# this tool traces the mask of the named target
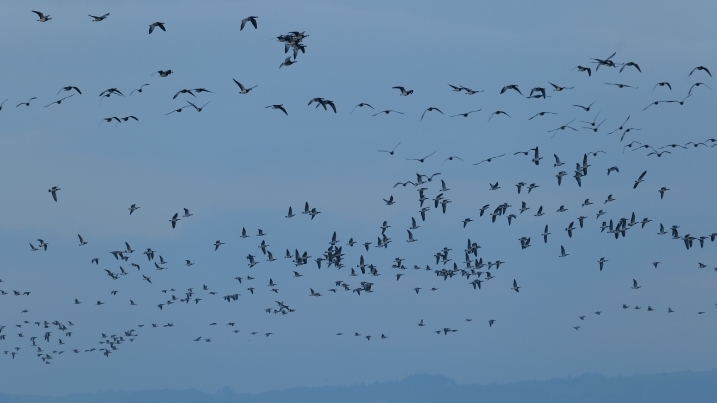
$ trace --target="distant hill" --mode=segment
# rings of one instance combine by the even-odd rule
[[[15,395],[0,394],[0,403],[229,403],[415,403],[429,402],[472,403],[480,402],[503,403],[513,402],[550,403],[570,402],[653,403],[671,402],[710,403],[717,401],[717,370],[702,372],[687,372],[621,377],[607,377],[600,375],[588,374],[569,379],[556,379],[544,381],[524,381],[508,384],[473,385],[469,384],[457,384],[451,379],[436,375],[412,375],[400,381],[338,387],[302,387],[256,394],[235,394],[227,387],[212,394],[193,390],[166,390],[105,392],[54,397]]]

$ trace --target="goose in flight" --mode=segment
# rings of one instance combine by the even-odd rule
[[[574,229],[573,224],[574,226],[574,222],[571,222],[567,228],[565,230],[568,234],[570,238],[572,237],[572,233]]]
[[[467,112],[454,115],[449,116],[451,117],[457,117],[459,116],[468,117],[469,114],[481,111],[483,109],[477,109],[479,110],[475,110]]]
[[[563,87],[555,84],[551,82],[548,83],[552,86],[553,86],[554,90],[554,91],[558,92],[562,91],[566,89],[572,89],[575,87]]]
[[[589,112],[591,107],[596,101],[593,101],[592,103],[587,106],[585,106],[574,104],[572,106],[578,107],[582,108],[585,112]]]
[[[59,187],[55,186],[54,186],[48,190],[52,195],[54,201],[57,202],[57,191],[61,190]]]
[[[385,150],[378,150],[378,152],[385,152],[391,155],[394,155],[395,149],[402,143],[400,142],[393,147],[391,151]]]
[[[634,62],[625,62],[627,63],[623,63],[622,66],[619,71],[621,73],[625,68],[630,66],[635,67],[641,74],[641,70],[638,64]]]
[[[270,105],[265,107],[265,108],[269,108],[281,110],[283,112],[288,116],[288,112],[286,110],[283,106],[283,104],[278,104],[274,105]]]
[[[37,97],[31,97],[27,102],[23,102],[16,105],[16,107],[19,107],[20,105],[24,105],[29,107],[31,101],[37,99]]]
[[[465,87],[462,88],[466,91],[467,96],[468,95],[475,95],[473,94],[484,92],[484,90],[473,90],[469,88]]]
[[[160,77],[165,78],[172,74],[174,72],[170,69],[166,70],[160,70],[153,73],[151,75],[158,74]],[[148,85],[150,84],[146,84],[144,85]]]
[[[75,90],[78,94],[82,94],[78,87],[74,86],[66,86],[64,87],[63,87],[58,91],[56,95],[60,95],[58,94],[63,91],[68,91]],[[700,84],[699,82],[698,84]]]
[[[169,221],[171,222],[172,228],[175,228],[176,226],[177,221],[181,220],[178,217],[178,213],[175,213],[173,217]]]
[[[695,71],[705,71],[711,78],[712,76],[710,72],[706,67],[702,66],[698,66],[694,68],[693,68],[689,74],[688,77],[692,75]],[[39,15],[41,15],[40,13]]]
[[[98,22],[102,21],[107,18],[110,14],[111,13],[107,13],[101,16],[95,16],[87,14],[91,17],[93,22]]]
[[[164,115],[168,115],[174,113],[178,113],[182,112],[183,109],[190,107],[190,105],[186,105],[181,107],[177,109],[176,109],[164,114]]]
[[[286,57],[284,61],[280,64],[279,68],[281,68],[283,66],[289,66],[297,62],[296,60],[291,61],[291,57]]]
[[[235,79],[232,79],[235,83],[240,89],[240,94],[246,94],[250,92],[253,89],[257,87],[257,85],[256,85],[252,87],[245,87],[239,82]]]
[[[175,94],[172,99],[176,99],[178,96],[178,95],[187,93],[187,94],[191,95],[196,98],[196,97],[191,89],[182,89],[175,93]]]
[[[132,90],[132,93],[131,91],[130,96],[135,92],[142,93],[144,85],[145,86],[151,85],[149,84],[142,84],[140,87],[140,88]]]
[[[153,34],[152,33],[156,27],[159,27],[161,30],[166,32],[166,30],[163,22],[155,22],[149,25],[149,34]]]
[[[658,86],[663,87],[663,86],[667,86],[670,90],[672,90],[671,86],[669,82],[660,82],[654,85],[653,90]]]
[[[473,164],[474,165],[478,165],[484,162],[490,162],[494,159],[504,156],[506,154],[503,154],[496,156],[485,159],[477,163]]]
[[[492,116],[496,115],[500,115],[502,114],[508,116],[510,118],[511,116],[505,112],[500,110],[496,110],[498,111],[493,112],[490,116],[488,120],[489,121],[491,120]]]
[[[638,87],[635,87],[630,85],[618,83],[604,83],[607,85],[612,85],[622,89],[623,88],[627,88],[638,89]]]
[[[417,186],[417,184],[411,181],[407,181],[405,182],[400,182],[396,183],[393,187],[395,188],[396,187],[399,185],[401,185],[405,187],[406,185],[411,184],[415,186]]]
[[[511,289],[517,292],[519,292],[520,287],[517,285],[517,282],[514,278],[513,283],[513,287]]]
[[[534,118],[538,116],[544,116],[546,114],[557,114],[557,113],[545,111],[535,114],[527,120],[532,120]]]
[[[131,212],[129,214],[131,215],[134,211],[139,209],[140,207],[135,204],[133,204],[127,209]]]
[[[433,110],[437,111],[443,115],[443,112],[439,109],[435,107],[428,107],[423,113],[420,120],[423,120],[424,116],[425,116],[426,112],[435,111]]]
[[[615,63],[611,60],[613,56],[615,56],[616,52],[615,52],[607,58],[606,59],[592,58],[590,59],[594,60],[597,65],[596,68],[596,72],[599,68],[599,66],[604,65],[610,67],[616,67]]]
[[[696,82],[698,83],[693,84],[690,88],[688,92],[688,96],[691,95],[693,88],[701,86],[704,86],[711,90],[711,88],[704,83],[700,82]]]
[[[501,88],[500,94],[502,94],[506,92],[508,90],[514,90],[520,94],[521,96],[522,94],[523,93],[519,90],[518,85],[507,85]]]
[[[352,114],[355,109],[357,108],[361,108],[365,106],[372,108],[370,109],[375,109],[374,107],[367,103],[359,103],[353,108],[350,114]]]
[[[409,230],[407,230],[408,234],[408,238],[407,242],[410,243],[417,241],[417,239],[415,239],[411,231]]]
[[[527,98],[546,98],[546,89],[543,87],[534,87]],[[532,94],[536,93],[536,95]]]
[[[589,67],[584,67],[579,65],[574,68],[573,69],[573,70],[577,69],[579,73],[580,72],[587,72],[589,77],[590,75],[591,77],[591,68]]]
[[[634,183],[633,188],[634,189],[641,183],[645,181],[643,179],[647,172],[648,171],[644,171]]]
[[[388,110],[384,110],[371,115],[372,116],[376,116],[382,113],[384,114],[388,114],[392,112],[394,113],[403,114],[405,113],[393,110],[387,109]]]
[[[602,257],[598,260],[600,272],[601,270],[602,272],[604,263],[608,261],[603,257]]]
[[[82,246],[87,244],[87,243],[80,234],[78,234],[79,242],[80,242],[79,246]]]
[[[250,16],[243,19],[242,19],[240,27],[240,31],[243,30],[247,22],[249,22],[253,25],[256,30],[257,28],[257,23],[256,18],[257,20],[258,16]]]
[[[50,106],[54,104],[58,104],[59,105],[61,104],[63,100],[73,97],[76,94],[71,94],[71,95],[64,97],[51,103],[44,106],[43,107],[45,108]]]
[[[32,10],[32,12],[37,14],[39,19],[36,21],[42,22],[46,22],[52,19],[49,14],[44,14],[41,12]]]
[[[561,255],[560,253],[559,257],[566,257],[570,255],[566,253],[565,250],[564,246],[561,245]]]
[[[210,101],[206,103],[200,107],[199,107],[193,103],[189,101],[186,101],[189,105],[193,107],[197,112],[201,112],[204,108],[204,107],[210,103],[212,102]]]
[[[414,160],[419,162],[422,163],[429,157],[436,153],[436,151],[433,152],[426,156],[421,158],[406,158],[406,160]]]
[[[576,119],[572,119],[572,120],[565,124],[561,126],[554,129],[548,131],[549,133],[552,132],[554,133],[552,137],[559,131],[567,129],[570,129],[574,131],[579,131],[571,126],[570,127],[570,123],[571,123]]]
[[[400,86],[395,86],[391,88],[393,89],[397,89],[401,92],[400,95],[403,96],[407,96],[413,93],[413,90],[406,90],[404,87]]]
[[[635,279],[633,279],[633,286],[631,288],[636,290],[637,289],[641,288],[641,285],[640,287]]]
[[[548,225],[546,225],[544,229],[544,232],[540,235],[543,236],[544,242],[544,243],[548,243],[547,242],[548,235],[552,234],[548,232]]]
[[[669,190],[671,190],[665,187],[662,187],[658,190],[660,194],[660,198],[663,199],[664,195],[665,192]]]
[[[460,157],[456,156],[450,156],[445,159],[442,165],[442,166],[448,161],[453,161],[451,160],[456,159],[462,161],[463,161]]]

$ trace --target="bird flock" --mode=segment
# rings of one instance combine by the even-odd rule
[[[514,254],[536,247],[553,251],[555,258],[573,259],[583,232],[592,231],[628,244],[635,232],[674,240],[670,247],[693,251],[717,246],[717,222],[711,232],[702,233],[635,211],[626,216],[612,213],[610,207],[624,199],[645,198],[647,203],[670,203],[670,193],[681,184],[666,182],[642,168],[633,177],[620,165],[626,152],[645,158],[675,158],[680,153],[717,152],[717,137],[693,135],[690,141],[648,145],[648,135],[632,141],[646,115],[660,108],[690,108],[692,103],[703,102],[713,75],[706,66],[684,66],[684,76],[656,83],[642,81],[643,66],[614,52],[606,58],[593,57],[566,68],[565,81],[601,80],[616,91],[650,91],[656,100],[646,105],[639,105],[619,116],[608,116],[600,110],[610,99],[594,99],[576,84],[562,86],[546,80],[547,85],[491,84],[478,90],[454,83],[445,83],[446,96],[470,96],[470,100],[490,92],[514,102],[534,102],[535,112],[526,116],[488,106],[463,112],[446,110],[432,105],[420,110],[377,109],[369,103],[312,97],[307,105],[334,114],[361,115],[367,119],[392,119],[394,114],[417,120],[464,118],[482,120],[484,124],[500,125],[502,120],[520,119],[534,123],[536,132],[550,139],[581,133],[609,135],[610,149],[593,151],[575,150],[568,156],[530,146],[518,150],[430,151],[417,155],[402,154],[403,141],[375,150],[393,163],[410,166],[419,172],[386,184],[375,202],[385,209],[400,209],[401,221],[375,217],[374,235],[360,237],[349,228],[336,229],[321,239],[312,239],[313,249],[306,250],[271,239],[276,230],[237,226],[241,245],[216,238],[195,247],[217,254],[241,254],[243,262],[224,283],[175,285],[174,271],[212,264],[193,262],[192,250],[181,250],[182,256],[171,256],[146,244],[135,250],[131,239],[113,250],[94,249],[92,234],[77,234],[78,252],[93,275],[114,289],[106,295],[69,290],[66,300],[55,302],[70,312],[84,306],[126,305],[134,309],[155,310],[157,315],[212,303],[237,304],[274,316],[313,315],[309,307],[283,298],[284,289],[304,287],[305,298],[335,299],[341,295],[358,301],[389,290],[402,299],[440,292],[445,282],[458,283],[465,293],[481,293],[488,287],[520,298],[540,285],[522,279],[509,254],[499,257],[476,241],[497,226],[519,227],[524,236],[504,241]],[[140,323],[98,332],[91,343],[73,341],[77,320],[41,317],[24,308],[25,321],[0,324],[0,351],[10,359],[34,359],[48,365],[66,354],[101,354],[109,358],[154,329],[176,327],[173,321]],[[59,85],[55,96],[43,100],[21,94],[9,104],[19,108],[35,108],[35,100],[46,108],[69,108],[78,97],[121,98],[139,97],[153,90],[152,84],[137,76],[137,88],[89,89],[79,83]],[[166,120],[186,110],[199,113],[217,104],[203,98],[224,90],[248,97],[261,90],[258,84],[242,78],[226,77],[226,88],[180,88],[166,95],[167,100],[184,100],[184,104],[167,108]],[[451,174],[437,171],[457,163],[476,171],[471,216],[449,222],[452,199]],[[628,309],[677,315],[704,314],[708,308],[695,312],[682,312],[666,301],[647,301],[637,304],[617,302],[612,306],[596,307],[596,311],[564,320],[567,331],[580,330],[587,322]],[[192,342],[213,342],[205,333],[269,337],[276,333],[258,323],[244,324],[239,320],[188,325],[193,333],[176,336]],[[559,189],[588,190],[597,176],[608,177],[615,192],[605,195],[595,194],[581,203],[568,202],[554,206],[534,203],[535,194]],[[406,332],[421,331],[426,326],[441,337],[483,326],[490,330],[511,319],[506,317],[466,318],[464,323],[429,323],[416,311]],[[285,49],[277,59],[281,72],[309,56],[306,31],[291,31],[274,37]],[[540,170],[540,181],[509,183],[480,173],[485,164],[523,165]],[[298,221],[307,227],[318,221],[337,219],[322,210],[327,200],[309,200],[300,205],[287,206],[282,219]],[[460,244],[440,245],[426,244],[421,227],[437,221],[464,239]],[[176,232],[203,216],[189,207],[179,211],[166,210],[165,225]],[[0,279],[0,302],[4,298],[41,298],[34,290]],[[561,105],[560,110],[544,110],[540,103],[570,91],[582,94],[586,103]],[[352,336],[372,342],[395,337],[387,331],[372,333],[338,328],[330,337]],[[289,119],[299,107],[278,102],[270,105],[253,105],[258,113],[279,113],[277,117]],[[607,249],[596,253],[592,269],[608,276],[617,261]],[[48,183],[45,208],[63,208],[63,183]],[[53,253],[56,240],[42,236],[28,241],[27,254]],[[101,117],[99,124],[142,125],[144,117],[139,114]],[[385,97],[415,97],[422,89],[405,83],[386,88]],[[141,220],[146,209],[139,200],[120,212],[127,220]],[[148,35],[172,35],[172,21],[149,23]],[[258,15],[242,18],[235,31],[262,30]],[[146,74],[154,80],[181,80],[180,74],[168,69]],[[648,287],[640,277],[619,286],[638,294]],[[129,289],[141,289],[153,303],[123,297]],[[694,261],[693,268],[717,271],[717,262]],[[261,306],[251,300],[260,295],[271,295],[272,306]],[[99,16],[88,14],[90,22],[103,24],[112,17],[110,12]],[[492,193],[499,194],[503,203],[481,203],[481,198]],[[33,10],[41,23],[57,23],[49,14]],[[310,285],[299,279],[311,271],[317,272]],[[213,333],[205,327],[226,327],[224,333]],[[541,224],[522,224],[530,214]],[[382,252],[390,253],[397,248],[396,257],[386,261]],[[431,259],[419,258],[418,250],[431,252]],[[661,262],[646,260],[645,265],[657,269]],[[2,108],[9,98],[0,103],[0,115],[14,111]],[[688,88],[676,83],[691,79]]]

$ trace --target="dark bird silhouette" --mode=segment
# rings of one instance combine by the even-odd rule
[[[407,96],[413,93],[413,90],[406,90],[404,87],[400,86],[395,86],[391,88],[393,89],[397,89],[400,91],[400,95],[403,96]]]
[[[505,112],[500,110],[493,112],[490,116],[488,120],[489,121],[491,120],[492,116],[496,115],[500,115],[502,114],[508,116],[510,118],[511,116]]]
[[[163,22],[155,22],[149,25],[149,34],[151,34],[154,30],[157,26],[158,27],[163,31],[166,31],[165,27]]]
[[[253,89],[257,87],[257,85],[256,85],[252,87],[245,87],[239,82],[235,79],[232,79],[237,86],[239,86],[241,95],[242,94],[246,94],[250,92]]]
[[[389,151],[387,150],[378,150],[378,152],[385,152],[391,154],[389,155],[394,155],[395,150],[401,143],[400,141],[397,145],[392,148],[393,149]]]
[[[110,14],[111,13],[107,13],[101,16],[95,16],[87,14],[91,17],[92,19],[93,17],[93,22],[98,22],[102,21],[107,18]]]
[[[518,85],[517,85],[511,84],[513,85],[507,85],[501,88],[500,94],[502,94],[506,92],[508,90],[514,90],[520,94],[521,96],[522,94],[523,93],[519,90]],[[531,94],[532,96],[532,93]]]
[[[711,77],[712,77],[711,73],[706,67],[702,66],[698,66],[694,68],[691,71],[688,76],[690,76],[696,71],[704,71]]]
[[[52,19],[49,14],[44,14],[41,12],[32,10],[32,12],[38,15],[38,20],[36,21],[42,22],[46,22]]]
[[[454,115],[449,116],[451,117],[455,117],[459,116],[468,117],[469,114],[481,111],[483,109],[477,109],[479,110],[475,110],[467,112]]]
[[[274,105],[270,105],[265,107],[265,108],[269,108],[281,110],[283,112],[288,116],[288,112],[286,110],[283,106],[282,104],[278,104]]]
[[[37,97],[32,97],[26,102],[20,103],[15,106],[18,107],[21,105],[24,105],[29,107],[31,101],[37,99]]]
[[[350,114],[352,114],[355,109],[357,108],[361,108],[365,106],[366,106],[372,109],[376,109],[369,104],[367,103],[359,103],[353,108]]]
[[[591,107],[596,101],[593,101],[592,103],[587,106],[585,106],[574,104],[573,106],[582,108],[584,111],[589,112]]]
[[[65,91],[69,91],[74,90],[79,94],[81,95],[82,94],[79,88],[75,86],[68,86],[61,88],[57,93],[56,95],[59,95],[60,92]]]
[[[243,30],[247,22],[250,22],[254,27],[255,29],[259,28],[257,26],[257,20],[258,16],[250,16],[243,19],[242,19],[240,27],[240,31]]]
[[[426,156],[421,158],[406,158],[406,160],[414,160],[419,162],[422,163],[429,157],[435,154],[437,152],[435,151]]]

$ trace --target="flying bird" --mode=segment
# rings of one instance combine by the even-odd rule
[[[413,90],[406,90],[404,87],[400,86],[395,86],[391,88],[393,89],[397,89],[400,91],[400,95],[403,96],[407,96],[413,93]]]
[[[107,13],[101,16],[95,16],[87,14],[91,17],[93,22],[98,22],[102,21],[107,18],[110,14],[111,13]]]
[[[633,189],[635,189],[638,185],[644,181],[643,179],[647,172],[648,171],[644,171],[638,178],[635,182],[633,186]]]
[[[243,30],[247,22],[249,22],[253,25],[256,30],[257,28],[257,23],[256,18],[257,20],[258,16],[251,16],[244,18],[241,22],[240,31]]]
[[[153,34],[152,33],[156,27],[159,27],[162,31],[166,31],[165,27],[163,22],[155,22],[149,25],[149,34]]]
[[[52,19],[49,14],[44,14],[41,12],[32,10],[32,12],[38,15],[38,20],[36,21],[42,22],[46,22]]]
[[[50,192],[52,196],[54,201],[57,202],[57,192],[62,189],[58,188],[60,187],[54,186],[47,191]]]
[[[240,94],[246,94],[250,92],[253,89],[257,87],[257,85],[250,87],[245,87],[239,82],[235,79],[232,79],[237,86],[239,86],[240,90]]]
[[[283,106],[283,104],[278,104],[274,105],[270,105],[265,107],[265,108],[269,108],[281,110],[283,112],[288,116],[288,112],[286,110]]]

